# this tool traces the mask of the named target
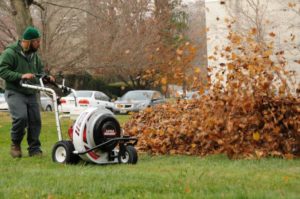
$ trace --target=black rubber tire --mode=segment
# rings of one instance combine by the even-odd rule
[[[79,162],[80,158],[78,155],[74,154],[73,153],[74,149],[75,151],[73,143],[70,141],[58,141],[54,146],[52,150],[52,158],[53,162],[64,164],[75,164]]]
[[[49,105],[48,105],[45,110],[47,112],[52,112],[52,107]]]
[[[136,164],[138,160],[138,156],[137,151],[132,145],[129,145],[125,146],[125,157],[122,157],[121,153],[119,153],[118,158],[119,163],[126,164]]]

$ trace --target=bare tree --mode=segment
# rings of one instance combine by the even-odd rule
[[[12,11],[9,0],[0,0],[0,43],[0,51],[4,49],[8,44],[17,39],[16,27],[12,16]]]
[[[158,65],[163,65],[155,63],[163,60],[154,59],[153,55],[158,52],[171,52],[170,49],[162,51],[165,47],[172,48],[176,53],[176,44],[174,44],[178,28],[172,19],[175,7],[180,4],[180,1],[174,1],[167,0],[161,1],[141,0],[115,1],[117,0],[105,0],[103,1],[89,1],[90,11],[100,17],[96,18],[88,15],[88,20],[89,24],[88,28],[89,48],[89,66],[99,74],[106,78],[115,77],[115,80],[120,80],[133,87],[148,87],[155,81],[143,78],[148,68],[157,68]],[[156,73],[160,71],[155,69]]]
[[[42,50],[42,56],[47,70],[51,71],[55,73],[62,71],[66,73],[71,73],[76,71],[80,71],[84,67],[86,59],[86,28],[85,13],[80,10],[61,6],[57,6],[56,2],[61,2],[56,0],[50,0],[46,1],[40,1],[44,8],[44,10],[39,10],[38,16],[35,22],[41,26],[43,36],[42,37],[43,41]],[[74,1],[70,4],[67,5],[75,5],[79,7],[84,7],[86,2],[84,1]]]
[[[246,36],[251,28],[255,37],[256,41],[259,43],[263,43],[267,34],[268,34],[268,29],[271,25],[270,23],[266,23],[267,19],[267,13],[270,1],[271,0],[229,0],[226,4],[227,9],[228,13],[232,18],[235,22],[234,31]]]
[[[90,1],[90,10],[100,16],[100,19],[96,19],[90,16],[88,17],[89,25],[88,32],[90,53],[89,66],[94,69],[99,73],[106,76],[115,76],[127,83],[128,79],[133,80],[146,66],[148,62],[147,53],[148,47],[155,42],[156,38],[153,36],[155,33],[154,22],[150,16],[151,12],[149,6],[151,0],[141,0],[143,1],[130,0],[125,2],[119,1],[111,1],[107,0],[102,2]]]
[[[28,25],[32,25],[32,19],[30,11],[30,7],[32,3],[32,1],[26,0],[10,0],[12,11],[13,17],[14,15],[14,20],[16,27],[18,35],[21,36],[24,30]]]
[[[172,59],[178,59],[178,54],[181,50],[177,51],[180,45],[186,41],[183,37],[186,20],[186,16],[181,11],[176,10],[181,3],[181,0],[165,0],[161,1],[143,0],[131,0],[125,1],[111,0],[95,1],[97,0],[83,1],[75,0],[71,2],[65,2],[58,0],[50,0],[28,1],[20,2],[16,0],[10,0],[16,3],[21,3],[26,12],[30,9],[34,24],[42,30],[43,38],[41,53],[47,70],[54,72],[62,71],[75,74],[79,72],[86,71],[94,75],[100,76],[109,81],[117,80],[125,82],[128,86],[139,87],[148,87],[154,84],[156,78],[143,78],[149,76],[149,70],[159,73],[167,72]],[[11,10],[14,10],[15,4],[11,4],[12,6]]]

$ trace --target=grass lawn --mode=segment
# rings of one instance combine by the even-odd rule
[[[229,160],[224,156],[212,156],[204,158],[185,156],[152,156],[140,154],[138,165],[112,165],[102,166],[81,162],[77,165],[64,165],[53,163],[51,159],[51,153],[52,147],[57,140],[53,113],[43,113],[43,127],[41,139],[45,156],[30,158],[26,152],[26,140],[23,141],[23,159],[13,159],[9,156],[10,138],[9,134],[10,120],[8,113],[0,113],[0,198],[45,198],[49,199],[60,198],[163,198],[286,198],[300,198],[300,160],[267,159],[257,160]],[[63,120],[63,128],[65,133],[71,121]],[[118,116],[121,122],[125,122],[129,116]]]

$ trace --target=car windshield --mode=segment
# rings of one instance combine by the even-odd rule
[[[152,96],[152,93],[151,92],[143,91],[132,91],[127,93],[123,96],[122,96],[121,100],[150,100]]]
[[[92,97],[93,92],[91,91],[76,91],[76,97]],[[74,97],[74,94],[72,93],[67,96],[68,97]]]
[[[188,92],[186,95],[187,98],[192,99],[190,98],[195,98],[200,95],[196,92]]]

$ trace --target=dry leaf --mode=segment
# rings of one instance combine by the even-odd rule
[[[190,187],[187,185],[185,188],[185,193],[190,193],[191,191]]]
[[[276,34],[272,32],[268,34],[270,35],[268,36],[275,37],[276,35]]]
[[[196,67],[194,71],[196,72],[194,73],[200,73],[201,71],[202,70],[198,67],[197,68]]]
[[[253,140],[258,141],[260,140],[260,134],[258,132],[254,132],[256,133],[253,133]]]
[[[165,77],[161,79],[161,83],[162,85],[166,85],[167,83],[167,78]]]

